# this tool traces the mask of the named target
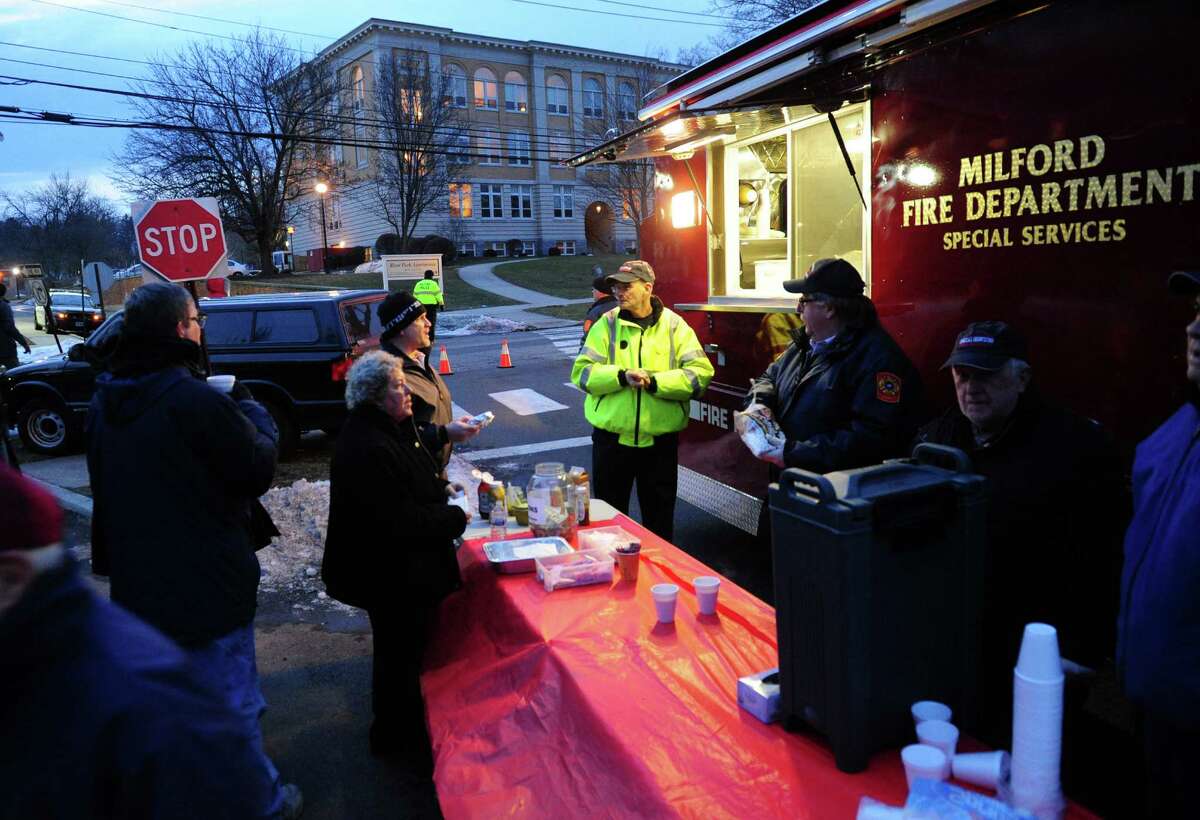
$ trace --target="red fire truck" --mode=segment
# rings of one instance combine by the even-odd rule
[[[797,303],[781,286],[821,257],[843,257],[862,271],[883,323],[921,369],[932,411],[954,400],[949,377],[939,371],[957,333],[971,320],[1004,319],[1028,335],[1036,381],[1049,396],[1102,423],[1128,448],[1160,423],[1182,394],[1187,307],[1170,298],[1164,285],[1171,270],[1200,266],[1200,65],[1193,42],[1194,4],[1188,0],[1130,3],[1106,0],[827,0],[656,89],[639,113],[640,126],[571,160],[574,165],[652,159],[656,170],[655,214],[641,227],[641,250],[658,273],[657,294],[691,323],[717,369],[707,394],[692,404],[692,421],[680,444],[680,496],[752,532],[767,480],[766,466],[752,459],[732,430],[732,412],[742,406],[748,385],[786,346]]]

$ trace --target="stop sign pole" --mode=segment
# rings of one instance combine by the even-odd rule
[[[140,260],[144,268],[166,281],[186,284],[195,302],[199,304],[195,281],[206,279],[224,267],[226,252],[224,233],[217,200],[211,197],[134,202],[131,209]],[[201,327],[201,344],[205,369],[211,373],[205,335]]]

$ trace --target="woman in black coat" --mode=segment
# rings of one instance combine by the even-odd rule
[[[448,482],[440,477],[441,461],[423,444],[412,418],[411,398],[400,360],[380,350],[364,355],[349,372],[346,394],[350,414],[339,436],[331,466],[330,509],[322,573],[329,594],[337,600],[368,610],[374,636],[372,695],[374,718],[370,732],[371,752],[383,756],[403,755],[412,770],[426,776],[432,775],[433,764],[419,679],[422,658],[439,601],[461,584],[453,540],[464,532],[468,519],[462,509],[447,504]]]

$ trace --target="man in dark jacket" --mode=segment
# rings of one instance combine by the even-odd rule
[[[787,439],[782,451],[770,459],[779,467],[798,467],[818,474],[870,465],[901,455],[916,429],[922,390],[919,375],[906,355],[879,323],[872,303],[864,294],[865,284],[853,266],[840,258],[815,261],[804,278],[783,283],[788,292],[801,294],[797,310],[804,322],[803,332],[793,333],[793,344],[751,385],[748,410],[776,418]]]
[[[1196,316],[1186,329],[1189,400],[1137,448],[1133,472],[1134,514],[1126,536],[1119,625],[1118,666],[1127,693],[1143,710],[1150,802],[1146,816],[1157,818],[1195,816],[1194,780],[1200,768],[1200,272],[1178,272],[1169,277],[1172,290],[1193,300]]]
[[[0,819],[41,817],[86,818],[261,818],[270,816],[274,785],[269,764],[222,697],[199,681],[185,654],[155,630],[95,594],[62,542],[62,514],[53,498],[38,486],[0,465],[0,623]]]
[[[1016,330],[1002,321],[970,323],[959,336],[943,369],[951,369],[958,403],[918,431],[917,441],[948,445],[966,452],[974,470],[988,479],[989,496],[985,590],[983,603],[980,737],[1002,748],[1008,747],[1012,718],[1012,672],[1026,623],[1043,622],[1056,626],[1069,672],[1063,778],[1071,795],[1083,798],[1081,786],[1094,796],[1095,767],[1079,768],[1088,750],[1116,740],[1095,740],[1102,728],[1082,711],[1094,670],[1102,668],[1111,653],[1116,612],[1120,535],[1128,516],[1128,504],[1118,452],[1098,424],[1045,401],[1034,388],[1026,341]]]
[[[402,361],[381,350],[364,355],[349,371],[346,395],[349,416],[338,438],[330,472],[330,509],[321,575],[331,597],[369,612],[374,638],[372,693],[374,720],[370,730],[370,748],[375,755],[403,758],[414,773],[428,778],[434,770],[420,685],[421,663],[439,601],[461,584],[453,540],[464,532],[468,517],[461,508],[447,504],[449,483],[443,478],[437,453],[424,445],[412,415],[413,406]]]
[[[13,311],[6,298],[7,286],[0,281],[0,367],[7,368],[16,367],[19,363],[17,352],[17,344],[21,345],[27,354],[31,352],[29,341],[19,331],[16,326]]]
[[[603,271],[602,267],[598,265],[593,268],[592,294],[594,301],[587,311],[583,324],[580,346],[581,351],[591,326],[605,314],[618,306],[618,302],[612,291],[612,287]]]
[[[269,488],[275,469],[277,431],[268,413],[238,384],[228,396],[205,383],[200,365],[200,334],[204,318],[186,291],[177,285],[154,283],[137,288],[126,301],[122,334],[109,373],[100,374],[89,411],[87,459],[93,496],[92,542],[94,571],[111,576],[111,598],[177,642],[224,690],[255,735],[264,706],[255,665],[253,623],[260,570],[252,536],[252,515],[257,498]],[[294,786],[276,789],[279,806],[298,797]]]

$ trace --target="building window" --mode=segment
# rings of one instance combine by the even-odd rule
[[[572,218],[574,205],[573,196],[573,186],[561,185],[553,185],[553,210],[555,218]]]
[[[593,78],[589,78],[584,81],[583,96],[583,117],[598,118],[603,118],[604,113],[603,90],[599,82]]]
[[[485,219],[503,219],[502,204],[502,186],[498,184],[481,183],[480,187],[480,218]]]
[[[576,252],[576,244],[575,240],[561,240],[555,243],[555,247],[559,249],[560,255],[567,256],[574,256]]]
[[[365,82],[362,69],[356,66],[353,70],[351,76],[352,100],[352,138],[354,142],[355,167],[359,169],[367,167],[368,161],[366,142],[366,129],[363,121],[365,105]]]
[[[528,90],[524,77],[516,71],[510,71],[505,76],[505,111],[524,113],[528,111]]]
[[[448,156],[450,162],[460,164],[468,164],[472,161],[471,152],[470,137],[466,134],[459,134],[454,136]]]
[[[445,87],[444,92],[444,99],[447,104],[456,108],[465,108],[467,104],[467,79],[464,70],[459,66],[452,64],[446,67],[444,74]]]
[[[618,108],[618,115],[620,119],[631,121],[636,118],[636,97],[633,85],[628,82],[620,82],[618,86],[618,94],[617,98]]]
[[[510,217],[515,218],[522,218],[527,219],[532,218],[532,185],[512,185],[510,189]]]
[[[525,132],[513,131],[508,134],[508,165],[513,166],[530,166],[530,139],[529,134]]]
[[[475,242],[460,242],[457,246],[457,252],[460,257],[475,257]]]
[[[623,243],[623,249],[626,254],[636,255],[637,251],[637,241],[634,239],[626,239]]]
[[[449,187],[450,213],[451,217],[468,218],[472,217],[472,192],[470,183],[451,183]]]
[[[565,80],[559,74],[551,74],[547,81],[547,113],[565,115],[569,113],[569,94]]]
[[[481,109],[497,110],[498,105],[498,87],[495,75],[488,68],[479,68],[474,74],[474,107]]]
[[[507,243],[504,241],[495,241],[490,243],[489,244],[489,249],[493,251],[495,256],[500,257],[507,257]]]
[[[522,240],[522,255],[531,257],[536,255],[536,242],[533,240]]]
[[[326,204],[326,210],[327,228],[330,230],[339,230],[342,226],[342,201],[340,196],[335,195],[329,197]]]
[[[478,145],[478,160],[480,165],[500,165],[502,161],[499,135],[492,131],[481,131],[477,137]]]
[[[571,136],[568,132],[561,130],[551,130],[547,141],[548,153],[552,160],[561,160],[569,158],[572,154],[572,148],[573,148]]]
[[[363,71],[360,66],[355,66],[351,73],[351,78],[352,100],[356,107],[365,101],[365,80]]]

